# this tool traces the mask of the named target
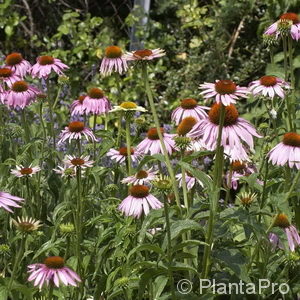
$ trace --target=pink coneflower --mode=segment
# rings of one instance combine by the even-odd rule
[[[245,150],[242,143],[244,143],[249,146],[250,150],[254,151],[253,136],[257,137],[261,137],[250,123],[244,119],[239,117],[239,114],[235,106],[232,104],[225,107],[225,112],[224,127],[223,127],[221,143],[228,152],[228,148],[232,149],[236,160],[244,160],[245,154]],[[216,149],[219,128],[220,112],[220,105],[222,104],[214,103],[211,108],[208,115],[208,118],[200,120],[188,134],[189,137],[196,138],[201,137],[204,144],[207,149],[212,151]]]
[[[20,76],[16,75],[14,71],[12,69],[5,67],[4,68],[0,68],[0,83],[4,83],[7,84],[8,87],[11,87],[13,83],[20,80],[21,79]]]
[[[203,187],[203,183],[198,179],[197,179],[190,174],[189,175],[186,171],[185,176],[185,178],[187,189],[190,190],[195,186],[196,182],[202,187]],[[175,176],[179,183],[179,186],[182,187],[182,173],[180,173]]]
[[[84,99],[82,103],[82,108],[86,114],[92,113],[93,114],[104,114],[111,110],[111,105],[109,100],[105,97],[104,93],[101,89],[97,88],[91,88],[88,93],[88,94]]]
[[[75,121],[70,123],[69,124],[64,130],[63,129],[60,135],[60,140],[58,141],[58,145],[65,141],[69,139],[69,142],[74,139],[76,140],[81,139],[83,135],[87,140],[91,139],[93,141],[97,141],[97,140],[91,129],[84,126],[84,123],[79,121]]]
[[[30,165],[29,167],[25,167],[21,165],[17,166],[16,165],[16,169],[11,170],[11,174],[15,175],[17,177],[25,177],[23,176],[31,177],[38,172],[41,171],[40,167],[36,166],[37,167],[33,167]]]
[[[290,250],[293,252],[296,250],[294,249],[300,245],[300,237],[298,232],[295,226],[291,225],[286,215],[282,213],[281,213],[277,215],[273,225],[275,227],[279,227],[285,230]]]
[[[71,112],[71,116],[77,115],[81,115],[85,114],[85,108],[83,104],[84,101],[87,95],[80,95],[79,98],[73,101],[70,108]]]
[[[138,151],[145,154],[150,153],[151,155],[161,153],[163,153],[162,147],[159,138],[158,133],[156,128],[150,128],[147,133],[147,136],[142,142],[141,141],[137,147]],[[164,133],[164,128],[160,128],[161,132],[163,136],[164,143],[168,152],[170,155],[175,148],[175,141],[173,140],[174,134],[170,134]]]
[[[57,169],[53,169],[54,172],[55,170],[55,173],[59,174],[63,177],[71,178],[76,176],[76,170],[78,169],[74,168],[73,168],[65,165],[63,166],[58,166]],[[81,170],[81,175],[83,174],[84,170]]]
[[[109,75],[113,72],[118,72],[116,73],[122,74],[127,71],[128,68],[126,59],[125,59],[121,48],[117,46],[110,46],[105,49],[105,55],[103,59],[102,60],[100,68],[100,73],[105,76]]]
[[[19,204],[19,203],[24,201],[24,199],[16,196],[14,196],[6,192],[0,191],[0,206],[9,212],[13,212],[11,208],[9,207],[17,207],[17,208],[21,207]]]
[[[150,184],[156,177],[157,171],[152,171],[152,169],[151,167],[148,171],[142,170],[138,171],[135,175],[124,178],[121,182],[125,184],[140,185]]]
[[[149,212],[150,208],[155,209],[160,209],[164,205],[155,197],[149,193],[149,187],[142,185],[135,185],[130,188],[130,195],[124,199],[120,205],[119,205],[118,209],[127,216],[132,216],[136,218],[140,218],[143,212],[146,216]]]
[[[230,171],[227,172],[226,177],[227,185],[231,188],[235,190],[237,190],[239,181],[241,177],[248,176],[256,172],[256,171],[255,167],[248,164],[244,161],[236,160],[231,163],[231,166],[232,172],[230,175]],[[261,180],[257,180],[257,183],[262,184]]]
[[[269,35],[276,35],[277,38],[280,34],[280,32],[279,28],[281,24],[285,27],[288,25],[288,29],[290,25],[290,27],[289,31],[292,38],[293,39],[298,41],[300,37],[300,23],[298,15],[294,13],[285,13],[280,16],[279,20],[268,27],[264,34]],[[286,22],[290,23],[290,24],[285,24]]]
[[[204,91],[200,93],[203,97],[208,99],[211,98],[215,98],[216,102],[219,103],[223,103],[223,105],[227,106],[233,103],[234,104],[239,97],[247,98],[249,93],[248,89],[244,87],[237,86],[233,81],[229,80],[216,80],[216,82],[214,83],[205,83],[200,85],[200,89],[203,89]]]
[[[292,169],[294,165],[297,169],[300,169],[300,134],[298,134],[294,132],[290,132],[285,134],[284,134],[282,142],[278,144],[268,153],[269,159],[273,164],[274,165],[282,166],[286,164]]]
[[[164,50],[159,48],[153,50],[147,49],[143,49],[135,51],[129,52],[128,52],[124,55],[126,59],[126,60],[131,61],[142,60],[146,61],[161,57],[165,55],[166,54]]]
[[[38,263],[34,264],[28,266],[28,273],[31,273],[27,281],[34,281],[34,286],[39,286],[40,290],[44,284],[45,285],[54,284],[57,288],[61,284],[66,286],[70,285],[73,286],[77,286],[77,283],[82,281],[76,272],[65,266],[63,258],[58,256],[52,256],[45,259],[43,264]]]
[[[275,95],[277,95],[281,98],[285,98],[285,93],[283,89],[283,88],[287,89],[291,88],[289,84],[283,80],[277,77],[273,76],[263,76],[258,80],[251,82],[249,86],[249,90],[255,95],[260,94],[264,96],[268,96],[273,99]]]
[[[14,73],[22,78],[30,71],[31,65],[27,60],[23,59],[22,55],[19,53],[12,53],[8,55],[7,55],[5,60],[6,66],[7,67],[11,69]]]
[[[85,156],[77,157],[69,155],[66,155],[66,159],[63,160],[64,164],[69,167],[74,168],[75,168],[79,167],[83,169],[91,167],[93,167],[94,161],[90,160],[89,161],[89,156]]]
[[[118,150],[114,149],[110,149],[107,153],[107,157],[108,156],[113,160],[118,163],[124,163],[127,157],[127,147],[122,147]],[[131,148],[131,160],[132,162],[136,162],[141,156],[141,153],[133,148]]]
[[[177,126],[184,118],[189,117],[193,117],[197,120],[200,120],[207,117],[207,114],[205,110],[210,109],[207,107],[198,105],[197,100],[190,98],[189,98],[181,100],[180,106],[175,109],[172,113],[171,118],[176,124]]]
[[[48,77],[52,71],[59,75],[62,75],[64,70],[69,69],[69,67],[63,63],[62,63],[60,59],[57,59],[51,56],[46,55],[44,56],[39,56],[37,59],[37,64],[33,65],[30,71],[32,77],[44,78],[48,78]]]
[[[40,91],[34,87],[27,84],[25,81],[21,80],[22,81],[17,81],[13,83],[10,90],[6,92],[3,96],[4,100],[7,106],[14,108],[18,107],[22,109],[31,104],[36,98],[39,93],[40,95]]]

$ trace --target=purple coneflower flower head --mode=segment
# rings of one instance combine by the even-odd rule
[[[254,146],[253,137],[261,137],[250,123],[244,119],[239,117],[239,114],[235,106],[232,104],[225,107],[225,112],[224,127],[223,127],[221,143],[228,152],[229,148],[234,151],[235,160],[245,160],[245,150],[242,143],[244,143],[249,146],[250,150],[254,151]],[[220,108],[221,104],[216,103],[211,106],[208,116],[208,118],[200,120],[188,134],[189,137],[196,138],[202,137],[202,140],[207,150],[211,150],[212,151],[216,149],[219,128],[220,112]]]
[[[23,109],[27,106],[31,104],[36,98],[39,93],[40,95],[40,91],[34,87],[27,84],[25,81],[21,80],[22,81],[17,81],[13,83],[10,90],[6,92],[3,96],[4,101],[7,106],[11,108],[19,108]]]
[[[157,171],[156,171],[151,170],[154,168],[150,168],[148,171],[142,170],[139,171],[134,175],[124,178],[121,182],[125,184],[131,185],[142,185],[151,184],[151,180],[152,182],[156,177]]]
[[[300,36],[300,21],[298,15],[290,12],[291,13],[285,13],[280,16],[279,20],[268,27],[264,34],[269,35],[276,35],[277,39],[280,34],[280,27],[284,27],[286,32],[286,30],[287,30],[292,38],[293,39],[297,41],[299,40]]]
[[[300,169],[300,134],[298,134],[294,132],[290,132],[285,134],[284,134],[282,142],[278,144],[268,153],[269,159],[269,161],[271,161],[273,165],[283,166],[286,164],[291,168],[295,167],[294,166],[298,169]]]
[[[69,69],[69,67],[63,63],[62,63],[60,59],[57,59],[51,56],[46,55],[44,56],[39,56],[37,59],[37,64],[33,65],[30,71],[32,77],[42,78],[46,79],[50,75],[52,71],[59,75],[64,75],[63,71],[67,69]]]
[[[85,113],[85,108],[83,104],[84,101],[87,95],[80,95],[79,98],[73,101],[70,108],[71,112],[71,116],[78,115],[84,115]]]
[[[38,230],[38,228],[42,226],[41,222],[40,221],[33,218],[27,216],[20,218],[18,215],[17,220],[13,219],[12,218],[12,222],[20,232],[25,233],[30,233],[34,231]]]
[[[45,285],[54,284],[57,288],[61,285],[69,286],[69,285],[73,286],[77,286],[77,283],[82,281],[76,272],[65,266],[63,258],[58,256],[53,256],[45,259],[43,264],[38,263],[34,264],[28,266],[28,272],[30,275],[27,281],[34,281],[34,286],[39,286],[39,290]]]
[[[12,53],[8,55],[7,55],[5,60],[6,66],[7,67],[11,69],[14,73],[14,74],[19,76],[22,78],[28,73],[31,67],[31,65],[27,60],[23,59],[22,55],[19,53]]]
[[[77,168],[79,167],[83,169],[91,167],[93,167],[94,161],[90,160],[89,161],[89,156],[83,156],[79,157],[68,155],[66,155],[66,157],[63,161],[66,166],[72,168]]]
[[[117,163],[123,163],[126,161],[127,155],[127,147],[122,147],[118,149],[120,150],[112,149],[111,149],[107,152],[107,156],[109,157]],[[141,157],[141,153],[133,148],[131,148],[131,161],[134,162],[139,161],[137,160]]]
[[[13,212],[11,208],[12,207],[16,207],[18,208],[22,206],[18,205],[25,200],[24,199],[16,196],[14,196],[6,192],[0,191],[0,206],[9,212]]]
[[[54,172],[62,176],[62,177],[71,178],[76,176],[77,168],[70,167],[66,165],[62,166],[58,166],[57,169],[53,169]],[[84,171],[85,170],[81,170],[81,175],[83,175]]]
[[[88,140],[97,141],[97,140],[91,129],[84,126],[84,123],[79,121],[75,121],[70,123],[69,124],[64,130],[63,129],[60,135],[60,139],[57,144],[60,144],[65,141],[68,140],[68,141],[82,139],[82,137],[84,137]]]
[[[105,55],[103,59],[102,60],[100,68],[100,73],[105,76],[109,75],[113,72],[118,72],[116,73],[122,74],[127,71],[128,67],[127,62],[124,56],[121,48],[117,46],[110,46],[105,49]]]
[[[143,61],[141,60],[147,61],[164,56],[165,56],[166,52],[162,49],[158,48],[156,49],[151,50],[149,49],[143,49],[135,51],[129,52],[128,52],[124,55],[126,60],[131,61]]]
[[[163,153],[162,147],[159,138],[158,133],[156,128],[150,128],[147,133],[147,137],[141,142],[139,144],[137,147],[138,151],[144,154],[150,153],[151,155],[161,153]],[[164,133],[163,127],[162,129],[161,127],[161,132],[163,136],[163,140],[166,147],[168,153],[171,154],[172,152],[175,148],[175,141],[173,140],[174,134],[170,134]]]
[[[4,89],[4,84],[5,84],[9,87],[11,87],[14,82],[21,80],[20,76],[16,75],[14,71],[11,69],[7,67],[3,67],[5,68],[0,68],[0,84],[3,83],[3,86],[2,86]]]
[[[17,177],[31,177],[38,172],[41,171],[40,167],[36,166],[37,167],[32,167],[32,165],[28,166],[30,167],[25,167],[21,165],[17,166],[16,165],[16,169],[11,170],[11,174],[15,175]]]
[[[248,176],[256,172],[256,171],[255,167],[250,165],[245,161],[236,160],[231,162],[231,175],[229,170],[226,175],[227,186],[235,190],[237,190],[239,181],[241,177]],[[262,184],[262,181],[258,180],[257,179],[257,183]]]
[[[197,121],[207,117],[207,114],[205,110],[207,110],[210,108],[203,106],[199,106],[197,102],[197,100],[190,98],[189,98],[181,100],[180,106],[175,109],[172,113],[171,118],[176,124],[177,126],[184,118],[188,117],[192,117],[196,119]]]
[[[119,105],[112,107],[114,108],[109,111],[112,112],[123,112],[127,113],[138,112],[146,112],[147,110],[143,107],[139,106],[133,102],[129,101],[124,101],[126,102],[123,102]]]
[[[214,83],[205,83],[200,85],[200,89],[203,89],[204,91],[200,93],[203,97],[208,99],[210,98],[214,98],[217,103],[221,103],[226,106],[236,103],[236,100],[241,97],[246,98],[248,97],[249,92],[247,88],[238,86],[232,81],[230,80],[216,80],[216,82]]]
[[[190,174],[189,175],[186,171],[185,176],[185,178],[187,189],[190,190],[195,186],[196,182],[202,187],[203,187],[203,183],[198,179],[197,179]],[[179,187],[182,187],[182,173],[180,173],[175,176],[179,183]]]
[[[249,86],[249,90],[255,95],[260,94],[264,96],[268,96],[273,99],[274,98],[277,94],[280,98],[284,98],[285,94],[284,89],[289,89],[290,85],[288,83],[281,79],[277,77],[273,76],[263,76],[258,80],[251,82]]]
[[[164,205],[155,197],[149,193],[149,187],[142,185],[133,185],[130,189],[130,195],[124,199],[120,205],[119,205],[118,209],[127,216],[132,216],[139,219],[144,211],[145,216],[150,212],[150,208],[155,209],[160,209]]]
[[[104,93],[101,89],[97,88],[91,88],[88,93],[88,94],[84,99],[82,103],[83,108],[82,109],[84,110],[85,114],[104,114],[111,110],[111,105],[109,100],[105,97]]]
[[[286,215],[282,213],[281,213],[277,215],[273,225],[275,228],[275,226],[284,229],[284,230],[286,234],[290,250],[293,252],[296,250],[294,249],[300,245],[300,237],[298,232],[295,226],[291,225]]]

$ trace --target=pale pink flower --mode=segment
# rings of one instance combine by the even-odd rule
[[[264,34],[269,35],[276,35],[276,37],[277,39],[280,34],[280,30],[278,30],[281,22],[283,22],[287,21],[291,23],[290,28],[290,34],[292,38],[293,39],[297,41],[299,40],[300,36],[300,21],[298,15],[294,13],[285,13],[280,16],[279,20],[268,27]]]
[[[84,136],[87,140],[91,139],[93,141],[97,141],[97,140],[91,129],[84,126],[84,123],[79,121],[75,121],[70,123],[69,124],[64,130],[63,129],[60,135],[60,140],[58,141],[58,145],[67,140],[69,140],[67,141],[82,139]]]
[[[289,89],[290,85],[288,83],[281,79],[277,77],[273,76],[264,76],[257,80],[251,82],[249,86],[249,90],[255,95],[260,94],[264,96],[268,96],[273,99],[275,95],[277,95],[281,98],[285,98],[285,94],[284,89]]]
[[[89,156],[83,156],[79,157],[68,155],[66,155],[66,157],[63,161],[65,165],[72,168],[76,168],[79,167],[83,169],[93,167],[94,161],[90,160],[89,161]]]
[[[150,128],[147,133],[147,137],[142,141],[141,141],[137,147],[138,151],[144,154],[150,153],[151,155],[161,153],[163,153],[162,147],[159,138],[158,133],[156,128]],[[170,134],[164,133],[164,130],[165,129],[161,128],[161,132],[163,136],[163,140],[166,147],[168,153],[171,154],[175,148],[175,142],[173,138],[174,136],[175,138],[175,134]]]
[[[118,72],[116,73],[122,74],[127,71],[128,68],[126,59],[125,59],[121,48],[117,46],[110,46],[105,49],[105,55],[103,59],[102,60],[100,68],[100,73],[105,76],[109,75],[113,72]]]
[[[194,187],[197,182],[201,187],[203,187],[203,183],[198,179],[194,177],[187,173],[185,173],[185,178],[187,189],[190,190]],[[182,173],[180,173],[175,176],[179,183],[179,187],[182,187]]]
[[[31,177],[38,172],[42,170],[38,166],[34,167],[33,168],[31,164],[29,167],[25,167],[22,165],[18,165],[20,166],[16,166],[16,169],[11,170],[11,174],[15,175],[17,177],[25,177],[23,176]]]
[[[287,238],[290,250],[293,252],[294,252],[296,247],[300,246],[300,237],[298,232],[295,226],[291,225],[286,215],[282,213],[281,213],[277,215],[273,226],[276,226],[281,228],[285,231]]]
[[[142,170],[139,171],[134,175],[124,178],[121,182],[125,184],[131,185],[142,185],[151,184],[151,180],[152,182],[156,177],[156,175],[158,171],[152,171],[153,168],[150,168],[148,171]]]
[[[127,216],[132,216],[139,219],[144,211],[145,216],[150,212],[150,208],[155,209],[160,209],[164,205],[155,197],[149,193],[149,187],[142,185],[133,185],[130,189],[130,195],[124,199],[120,205],[119,205],[118,209]]]
[[[239,117],[239,113],[233,104],[225,106],[225,116],[224,125],[222,133],[221,143],[228,152],[228,148],[232,150],[236,160],[245,160],[245,150],[243,146],[244,142],[249,147],[251,151],[254,151],[254,146],[253,137],[261,137],[250,123],[244,119]],[[214,151],[216,148],[219,129],[220,109],[221,104],[215,103],[211,108],[208,115],[208,118],[200,120],[188,134],[189,137],[196,138],[202,137],[201,138],[207,150]]]
[[[4,208],[7,211],[12,213],[13,212],[11,208],[12,207],[16,207],[18,208],[22,206],[18,205],[25,200],[24,199],[16,196],[14,196],[6,192],[0,191],[0,207]]]
[[[200,89],[203,89],[204,91],[200,93],[203,97],[208,99],[213,98],[214,98],[217,103],[221,103],[226,106],[236,103],[236,100],[241,97],[246,98],[248,97],[249,92],[247,88],[238,86],[232,81],[230,80],[216,80],[216,82],[214,83],[205,83],[200,85]]]
[[[72,270],[64,265],[64,259],[58,256],[53,256],[45,259],[43,264],[38,263],[34,264],[28,266],[28,272],[30,275],[27,281],[34,281],[33,286],[39,286],[39,290],[45,285],[54,284],[57,288],[61,285],[69,286],[70,285],[76,287],[81,280],[77,273]]]
[[[98,88],[93,88],[89,90],[88,94],[84,99],[82,103],[82,110],[83,110],[85,114],[94,114],[98,115],[100,114],[104,114],[111,110],[111,105],[110,101],[106,98],[102,90]]]
[[[86,95],[80,95],[79,98],[73,101],[70,108],[71,112],[71,116],[78,115],[84,115],[85,113],[85,105],[84,107],[83,103],[86,97]]]
[[[37,95],[41,93],[39,90],[32,86],[28,85],[25,81],[21,80],[22,81],[17,81],[12,84],[11,89],[6,92],[7,93],[2,94],[2,98],[4,102],[8,107],[12,108],[16,108],[18,107],[22,109],[29,105],[34,101],[36,100]]]
[[[117,163],[123,163],[126,161],[127,155],[127,147],[122,147],[118,149],[120,150],[112,149],[112,148],[107,152],[107,156],[109,157]],[[139,161],[137,160],[141,157],[141,153],[133,148],[131,148],[131,161],[134,162]]]
[[[7,67],[4,67],[0,68],[0,84],[3,83],[4,83],[3,86],[4,89],[4,84],[5,84],[9,87],[11,87],[14,82],[19,81],[21,80],[20,76],[16,75],[14,71],[11,69]]]
[[[126,60],[131,61],[143,60],[146,61],[152,60],[166,55],[165,51],[162,49],[158,48],[156,49],[151,50],[149,49],[143,49],[130,52],[127,52],[124,56]]]
[[[57,59],[51,56],[46,55],[44,56],[39,56],[37,59],[37,64],[33,65],[30,71],[32,77],[44,78],[48,78],[52,71],[59,75],[62,75],[64,70],[69,69],[69,67],[63,63],[62,63],[60,59]]]
[[[196,119],[198,121],[202,119],[207,117],[207,114],[205,110],[209,110],[209,108],[204,106],[199,106],[197,102],[197,100],[191,98],[187,98],[182,100],[180,106],[175,109],[172,113],[171,118],[176,124],[177,126],[184,118],[188,117],[192,117]]]
[[[286,164],[291,168],[295,167],[294,166],[298,169],[300,169],[300,134],[298,134],[294,132],[285,133],[282,142],[278,144],[268,153],[269,159],[273,164],[274,165],[283,166]]]
[[[22,55],[19,53],[12,53],[8,55],[7,55],[5,60],[6,66],[7,67],[14,71],[14,74],[19,76],[22,78],[28,73],[31,67],[31,65],[27,60],[23,59]]]
[[[227,186],[235,190],[237,190],[239,181],[241,177],[248,176],[256,172],[257,171],[255,167],[254,166],[249,164],[245,161],[236,160],[231,162],[231,168],[232,170],[230,175],[230,171],[227,172],[225,176],[227,182]],[[258,185],[259,184],[263,184],[263,182],[259,180],[257,180]]]

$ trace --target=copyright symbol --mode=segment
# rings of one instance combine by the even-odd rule
[[[177,291],[181,294],[189,294],[192,290],[192,282],[186,279],[181,279],[177,284]]]

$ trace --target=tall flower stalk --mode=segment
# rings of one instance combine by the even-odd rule
[[[179,192],[177,184],[175,177],[168,154],[166,147],[164,143],[163,137],[160,129],[160,125],[153,98],[152,92],[150,88],[149,80],[148,75],[147,65],[144,61],[142,64],[142,74],[147,95],[151,109],[152,114],[159,139],[162,147],[163,153],[165,160],[166,166],[171,179],[174,193],[176,202],[180,210],[180,201]]]
[[[127,154],[128,172],[129,177],[131,174],[132,176],[132,170],[131,153],[131,145],[130,128],[130,114],[127,114],[126,117],[126,138]]]
[[[210,268],[211,253],[213,244],[213,235],[216,215],[217,215],[219,197],[220,195],[221,183],[223,166],[224,158],[224,148],[221,144],[222,138],[222,133],[224,124],[225,116],[225,106],[221,103],[220,112],[220,116],[218,136],[217,141],[215,162],[213,176],[213,191],[212,198],[210,202],[210,212],[208,221],[208,225],[206,234],[205,241],[208,245],[204,249],[203,261],[202,266],[202,278],[207,278]]]

